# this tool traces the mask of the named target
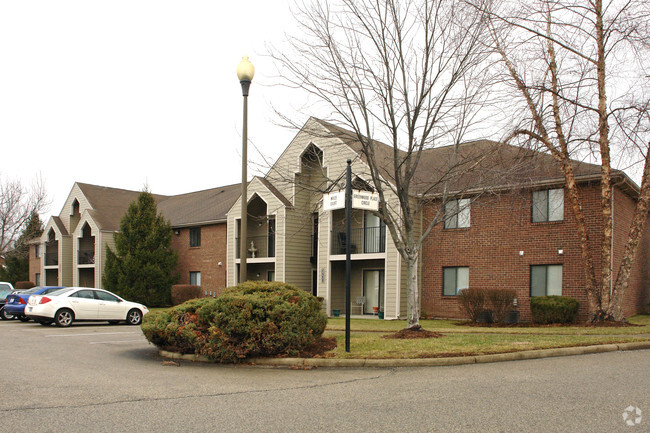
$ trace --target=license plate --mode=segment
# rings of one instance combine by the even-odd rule
[[[33,308],[34,307],[28,307],[27,310],[29,312],[31,312]]]

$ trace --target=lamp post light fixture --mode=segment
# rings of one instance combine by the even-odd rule
[[[248,98],[250,85],[254,76],[255,68],[249,60],[247,56],[243,56],[241,61],[237,67],[237,75],[241,85],[243,98],[243,121],[242,144],[242,177],[241,200],[240,237],[240,258],[239,281],[241,284],[247,280],[246,253],[247,217],[247,128],[248,106]]]

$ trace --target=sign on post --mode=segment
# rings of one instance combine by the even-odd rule
[[[352,208],[365,210],[376,211],[379,209],[379,195],[373,192],[357,190],[352,190]],[[330,211],[345,208],[345,190],[337,190],[329,193],[325,193],[323,197],[323,211]]]

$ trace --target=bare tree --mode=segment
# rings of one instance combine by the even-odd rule
[[[494,47],[502,62],[505,78],[523,103],[523,119],[508,139],[520,138],[541,144],[560,166],[564,175],[568,199],[576,220],[583,262],[590,321],[623,320],[622,301],[628,286],[630,274],[647,217],[650,198],[650,163],[648,156],[650,89],[648,82],[648,61],[650,8],[644,0],[589,0],[534,0],[496,3],[482,3],[479,10],[490,13],[490,31]],[[616,274],[613,268],[612,192],[614,183],[621,173],[612,167],[612,159],[624,154],[634,156],[643,167],[640,189],[622,260]],[[600,162],[600,213],[602,232],[595,233],[588,228],[574,170],[574,159],[589,157]],[[590,244],[595,239],[599,241],[600,263],[596,260]]]
[[[369,176],[380,200],[380,216],[385,223],[399,252],[407,267],[408,328],[419,329],[420,302],[418,264],[422,243],[434,226],[444,221],[444,205],[449,198],[469,189],[470,185],[458,186],[454,181],[469,170],[481,166],[484,155],[463,154],[463,140],[485,101],[480,89],[485,72],[480,69],[485,55],[480,39],[484,35],[485,25],[482,14],[462,3],[449,0],[345,0],[333,1],[315,0],[302,5],[296,15],[303,31],[290,40],[291,52],[271,53],[281,66],[280,72],[288,84],[308,92],[329,114],[328,119],[352,132],[335,133],[338,137],[359,143],[362,157],[369,168]],[[425,227],[419,227],[421,211],[433,198],[441,202],[440,210]],[[428,150],[448,145],[435,161],[427,158]]]
[[[19,180],[6,180],[0,179],[0,254],[4,255],[7,251],[12,249],[15,242],[25,227],[29,222],[33,215],[45,211],[49,205],[43,180],[38,176],[29,188],[25,186]]]

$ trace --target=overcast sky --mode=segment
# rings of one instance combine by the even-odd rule
[[[50,0],[42,1],[0,0],[0,147],[2,151],[1,175],[5,178],[20,178],[27,184],[39,173],[45,180],[52,205],[49,213],[58,215],[74,181],[128,189],[141,190],[146,183],[153,192],[172,195],[236,183],[241,180],[241,144],[242,98],[235,68],[243,55],[248,55],[257,69],[249,99],[249,138],[268,155],[278,157],[296,132],[277,126],[272,104],[285,111],[303,105],[299,92],[288,98],[286,90],[272,86],[275,69],[270,59],[264,57],[267,43],[279,44],[294,25],[288,1],[249,0],[245,2],[142,0]],[[311,113],[304,113],[298,122],[304,122]],[[253,147],[248,152],[255,158]]]

